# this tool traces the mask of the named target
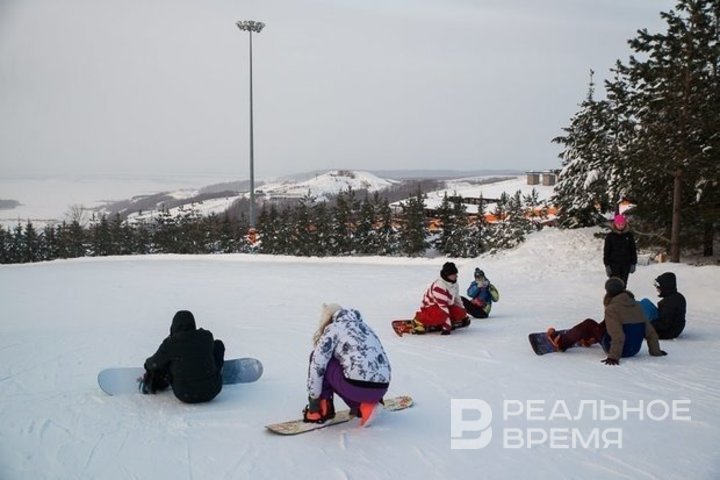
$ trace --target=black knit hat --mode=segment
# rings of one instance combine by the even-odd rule
[[[615,277],[611,277],[606,281],[605,285],[605,289],[608,295],[613,297],[625,291],[625,285],[622,279]]]
[[[442,278],[447,281],[451,281],[448,279],[449,275],[458,274],[458,270],[454,263],[450,262],[446,262],[443,266],[441,271],[440,274],[441,278]]]

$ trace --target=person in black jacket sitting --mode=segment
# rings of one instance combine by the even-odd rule
[[[210,331],[196,328],[195,320],[193,314],[185,309],[174,314],[169,336],[165,338],[155,354],[146,360],[144,366],[146,371],[139,389],[144,393],[155,393],[171,386],[176,397],[186,403],[197,403],[210,401],[221,391],[222,385],[221,371],[224,361],[225,348],[222,341],[214,339]]]
[[[685,297],[677,291],[677,282],[675,274],[671,272],[666,272],[657,277],[655,281],[655,285],[661,298],[657,305],[658,313],[658,318],[651,322],[657,333],[660,339],[672,339],[678,337],[685,328],[686,320],[686,310],[687,306]]]

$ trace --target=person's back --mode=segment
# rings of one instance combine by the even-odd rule
[[[660,339],[672,339],[678,337],[684,329],[686,324],[686,313],[687,305],[685,297],[677,291],[677,283],[675,274],[671,272],[666,272],[656,278],[656,288],[661,299],[658,303],[658,318],[652,323]]]
[[[616,359],[633,356],[639,352],[642,346],[643,340],[647,340],[651,355],[657,355],[660,351],[657,333],[648,322],[642,309],[635,300],[632,293],[626,290],[606,300],[605,319],[607,334],[601,341],[604,350],[608,353],[608,357]]]
[[[169,381],[177,398],[186,403],[195,403],[209,401],[219,393],[222,387],[222,380],[219,365],[222,365],[222,352],[217,352],[216,343],[211,332],[203,329],[196,329],[194,318],[189,311],[178,311],[173,320],[169,335],[162,343],[157,352],[145,362],[146,370],[155,372],[166,370],[169,374]]]

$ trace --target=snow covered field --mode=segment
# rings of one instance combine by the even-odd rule
[[[552,325],[566,328],[588,317],[601,318],[604,276],[601,261],[601,241],[593,237],[594,230],[564,231],[545,229],[514,250],[492,257],[459,261],[461,290],[466,289],[475,266],[483,267],[502,295],[491,316],[445,338],[438,335],[395,337],[389,325],[390,319],[410,317],[445,259],[356,258],[320,259],[232,255],[93,258],[28,265],[0,265],[2,321],[0,340],[0,479],[119,479],[136,478],[213,479],[262,478],[367,479],[382,478],[715,479],[720,478],[720,369],[719,298],[720,268],[668,264],[641,266],[629,281],[636,296],[657,299],[652,283],[658,274],[672,269],[689,304],[688,325],[680,340],[660,342],[668,357],[649,357],[647,350],[615,367],[602,366],[603,353],[598,346],[538,357],[530,349],[526,335]],[[324,300],[358,308],[383,341],[394,368],[390,394],[411,394],[417,403],[410,410],[382,415],[369,429],[359,429],[354,422],[294,437],[275,436],[263,430],[264,424],[298,417],[306,401],[305,376],[310,343]],[[191,309],[199,324],[226,342],[228,357],[253,356],[263,360],[266,373],[257,383],[227,387],[212,403],[184,406],[171,395],[109,397],[96,386],[96,373],[104,367],[141,365],[167,333],[173,315],[177,309]],[[481,399],[492,408],[492,440],[484,449],[451,450],[451,399]],[[534,431],[535,442],[552,428],[578,431],[587,440],[594,429],[622,431],[622,445],[593,444],[560,449],[567,441],[504,449],[503,433],[511,428]],[[655,404],[649,413],[662,418],[663,406],[681,401],[683,420],[640,418],[632,412],[627,420],[598,418],[579,407],[601,401],[615,407]],[[504,419],[503,403],[542,409]],[[565,405],[577,419],[547,418],[555,405]]]

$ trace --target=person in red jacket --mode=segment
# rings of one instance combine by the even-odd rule
[[[458,269],[453,262],[446,262],[443,266],[438,279],[430,285],[424,294],[421,309],[415,313],[414,324],[415,333],[424,333],[429,328],[440,328],[443,336],[450,334],[454,324],[465,326],[469,323],[469,317],[462,303],[457,282]]]

